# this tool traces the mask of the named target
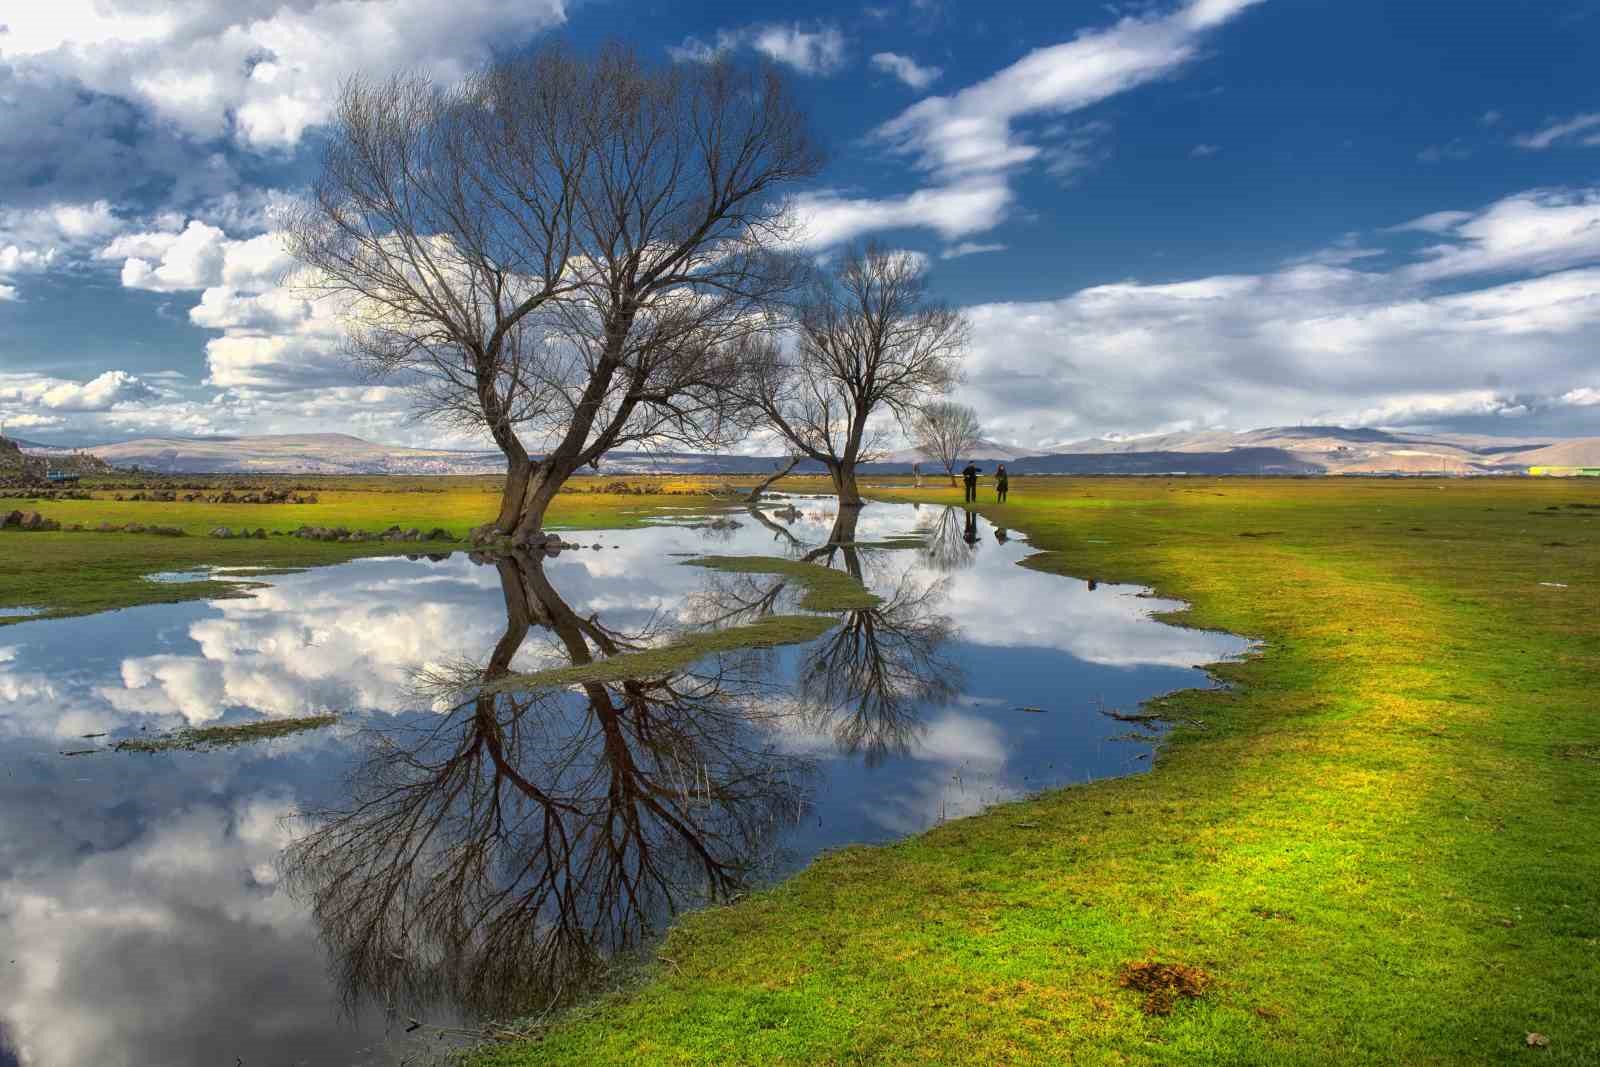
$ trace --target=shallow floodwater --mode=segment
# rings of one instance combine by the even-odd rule
[[[1175,606],[1132,587],[1089,583],[1019,568],[1028,545],[959,509],[870,504],[843,536],[831,499],[774,497],[759,516],[732,510],[718,529],[694,515],[643,530],[570,533],[587,547],[544,560],[377,559],[264,578],[252,597],[133,609],[80,619],[29,621],[0,630],[0,1066],[396,1063],[409,1054],[411,1019],[445,1026],[569,995],[602,957],[646,941],[671,912],[728,897],[801,867],[824,848],[885,842],[1043,788],[1147,768],[1151,737],[1104,714],[1176,688],[1210,684],[1197,666],[1242,652],[1239,639],[1155,623],[1149,614]],[[692,555],[775,555],[853,572],[883,599],[804,646],[723,655],[653,677],[532,694],[492,686],[505,671],[569,665],[658,645],[676,635],[797,611],[798,588],[781,575],[725,574],[685,564]],[[335,727],[215,751],[114,752],[114,742],[177,729],[339,712]]]

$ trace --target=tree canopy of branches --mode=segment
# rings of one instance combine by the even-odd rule
[[[714,63],[650,65],[619,45],[586,58],[555,43],[529,55],[496,61],[452,88],[413,77],[345,85],[311,194],[281,220],[287,247],[303,265],[304,285],[339,298],[354,358],[371,373],[415,387],[422,412],[490,435],[508,459],[508,480],[493,531],[521,544],[536,540],[547,505],[568,477],[614,448],[674,443],[707,448],[726,436],[746,336],[771,320],[764,312],[795,286],[786,188],[816,172],[821,158],[802,115],[776,71]]]
[[[941,465],[949,477],[952,485],[956,484],[955,468],[960,459],[971,454],[981,441],[981,426],[974,408],[951,401],[935,401],[923,405],[912,412],[907,429],[914,447]]]
[[[750,398],[767,423],[794,451],[826,466],[842,506],[855,507],[862,503],[856,481],[856,466],[879,456],[885,443],[884,426],[873,415],[893,415],[903,426],[920,403],[959,380],[959,365],[967,343],[968,327],[961,313],[928,298],[924,261],[920,257],[871,245],[847,252],[836,269],[816,274],[800,299],[795,316],[795,343],[787,347],[762,339]]]

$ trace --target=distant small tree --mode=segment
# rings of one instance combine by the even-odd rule
[[[788,348],[764,341],[764,358],[757,360],[752,401],[770,427],[797,452],[822,464],[828,471],[842,507],[858,507],[863,503],[856,482],[856,467],[879,456],[884,443],[881,424],[872,422],[875,415],[891,414],[902,423],[930,396],[957,382],[969,331],[962,313],[928,298],[924,259],[913,254],[871,246],[848,252],[835,269],[817,273],[795,312],[795,343]]]
[[[974,408],[950,401],[937,401],[921,406],[910,415],[908,431],[913,446],[945,469],[952,485],[956,485],[955,468],[961,457],[970,456],[981,440],[981,426]]]

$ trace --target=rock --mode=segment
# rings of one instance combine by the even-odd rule
[[[231,539],[233,535],[232,531],[226,527],[218,527],[211,530],[209,536],[218,539]]]
[[[268,536],[267,531],[263,528],[257,528],[252,535],[253,539],[262,540],[266,540]]]
[[[129,523],[123,527],[123,532],[136,534],[147,532],[147,526],[137,523]]]
[[[20,510],[14,510],[5,514],[0,520],[0,528],[12,528],[20,526],[23,514]]]
[[[43,517],[36,511],[22,513],[18,525],[20,529],[28,531],[38,531],[44,521]]]
[[[179,537],[184,535],[184,531],[180,527],[164,526],[149,526],[146,532],[154,535],[170,537]]]
[[[442,528],[435,528],[427,534],[425,539],[431,541],[454,541],[454,538],[450,535],[448,531]]]

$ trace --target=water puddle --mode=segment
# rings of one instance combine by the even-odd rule
[[[1155,623],[1150,614],[1177,606],[1127,586],[1086,583],[1016,566],[1031,551],[1021,538],[960,509],[874,503],[841,524],[832,499],[773,496],[759,512],[731,511],[579,539],[606,547],[544,559],[382,558],[265,577],[249,598],[144,607],[90,618],[36,621],[0,630],[0,811],[0,1062],[78,1063],[401,1062],[411,1016],[442,1026],[528,1008],[580,984],[606,954],[646,942],[671,914],[782,877],[829,847],[885,842],[1044,788],[1146,769],[1156,735],[1108,715],[1175,688],[1209,684],[1197,666],[1243,652],[1242,640]],[[684,665],[664,652],[736,626],[827,630],[798,644],[719,653]],[[859,578],[878,598],[809,624],[800,564]],[[129,739],[182,737],[265,719],[287,724],[268,741],[216,747],[125,744]],[[644,665],[629,678],[532,689],[507,679],[556,668],[585,677],[607,659]],[[288,729],[288,724],[337,713],[339,729]],[[701,556],[752,557],[720,570],[695,565]],[[95,759],[63,759],[60,752],[104,749]]]

